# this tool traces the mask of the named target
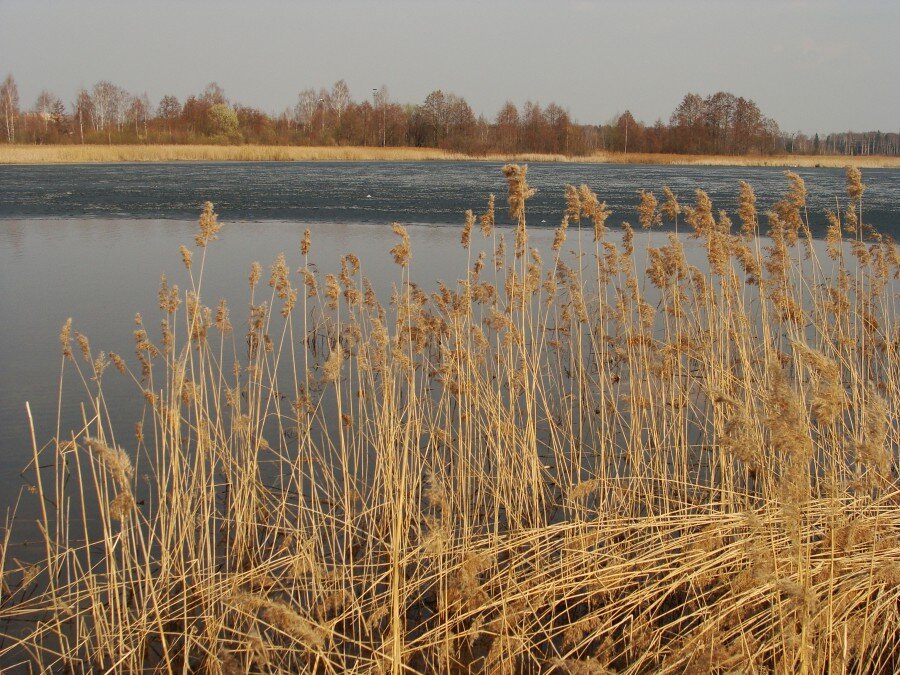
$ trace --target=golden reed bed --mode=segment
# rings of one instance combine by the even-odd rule
[[[810,167],[841,167],[852,165],[861,168],[900,168],[900,157],[870,156],[755,156],[691,155],[599,152],[585,157],[568,157],[563,155],[531,153],[508,155],[499,154],[469,155],[430,148],[390,147],[317,147],[238,145],[234,146],[216,145],[0,145],[0,164],[41,164],[196,161],[222,162],[229,161],[444,161],[451,160],[598,163],[627,163],[673,165]]]
[[[132,357],[99,351],[70,319],[61,332],[60,378],[85,384],[84,426],[34,448],[33,498],[43,511],[39,522],[20,523],[15,533],[41,543],[36,561],[3,546],[0,659],[24,672],[297,673],[851,673],[894,674],[900,666],[900,554],[898,256],[895,244],[865,226],[861,174],[851,168],[840,212],[830,214],[827,240],[816,243],[808,232],[805,183],[788,172],[786,194],[762,216],[750,185],[741,184],[735,224],[699,189],[686,205],[664,188],[664,201],[642,191],[635,219],[647,231],[673,221],[692,237],[657,237],[664,244],[636,254],[643,232],[607,229],[609,210],[587,186],[567,186],[560,227],[539,251],[525,221],[529,188],[524,167],[505,166],[512,228],[496,228],[493,194],[480,217],[469,210],[459,240],[468,258],[456,282],[428,294],[409,277],[417,256],[407,229],[396,223],[388,240],[393,297],[379,299],[365,276],[365,262],[348,250],[331,275],[307,230],[270,263],[232,271],[249,281],[239,317],[201,282],[206,268],[222,263],[215,238],[228,236],[207,203],[192,247],[182,246],[180,275],[160,281],[158,319],[136,318]],[[147,402],[142,423],[135,428],[107,415],[110,378],[123,376]]]

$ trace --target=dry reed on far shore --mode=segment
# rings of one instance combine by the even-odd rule
[[[232,162],[354,161],[436,161],[549,162],[729,166],[817,167],[837,168],[851,165],[861,168],[900,168],[900,157],[879,156],[805,155],[689,155],[658,153],[627,153],[602,151],[583,156],[535,153],[470,155],[433,148],[399,147],[217,145],[62,145],[0,144],[0,164],[58,164],[168,162]]]

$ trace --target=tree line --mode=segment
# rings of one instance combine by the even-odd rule
[[[386,87],[372,90],[371,96],[354,99],[346,82],[340,79],[330,88],[300,90],[295,105],[276,115],[229,100],[218,83],[210,83],[204,90],[181,101],[174,95],[165,95],[154,105],[146,94],[134,94],[106,80],[79,91],[69,104],[45,89],[30,108],[21,104],[15,79],[9,74],[0,87],[0,117],[3,123],[2,143],[175,143],[394,146],[433,147],[472,154],[525,152],[586,155],[599,151],[648,153],[727,154],[735,155],[783,153],[822,154],[900,154],[900,134],[876,132],[830,134],[824,138],[782,132],[775,121],[763,115],[755,101],[721,91],[705,97],[692,93],[685,95],[668,120],[645,125],[626,111],[604,124],[582,124],[575,121],[567,110],[553,101],[545,106],[531,100],[519,107],[508,100],[493,119],[475,113],[463,97],[436,89],[419,104],[393,102]]]

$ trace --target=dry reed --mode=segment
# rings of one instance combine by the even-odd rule
[[[530,194],[523,167],[506,167],[516,242],[512,261],[494,222],[494,199],[478,220],[485,238],[471,237],[477,217],[468,211],[462,239],[472,266],[457,283],[427,295],[409,278],[410,236],[394,224],[397,284],[390,305],[381,303],[349,254],[320,290],[306,233],[299,262],[277,257],[264,293],[259,262],[250,268],[248,320],[233,331],[226,306],[204,307],[200,287],[206,256],[216,256],[213,206],[205,207],[195,252],[185,249],[184,293],[163,279],[164,349],[156,348],[139,319],[135,337],[139,371],[110,356],[147,397],[145,423],[124,451],[113,442],[101,377],[83,379],[88,392],[84,427],[35,451],[44,548],[44,558],[31,567],[5,558],[0,657],[41,671],[204,672],[890,673],[900,668],[900,486],[898,480],[897,258],[894,243],[858,228],[854,245],[832,240],[824,263],[804,237],[803,182],[789,174],[786,198],[770,213],[770,241],[757,241],[757,205],[750,186],[741,184],[741,235],[701,190],[688,208],[665,188],[662,208],[649,192],[640,193],[639,222],[648,228],[683,214],[707,256],[704,271],[687,262],[681,237],[648,252],[647,284],[642,283],[630,227],[614,242],[605,224],[610,212],[587,187],[566,189],[566,209],[547,263],[528,243],[525,220]],[[65,371],[82,372],[68,321],[60,336]],[[863,183],[850,171],[847,202],[861,226]],[[88,363],[97,361],[86,339],[78,341]],[[483,272],[486,257],[494,259],[494,276]],[[293,288],[296,268],[307,292]],[[581,220],[595,223],[581,238]]]
[[[831,155],[768,155],[748,156],[726,155],[692,155],[657,153],[628,153],[600,151],[584,156],[536,153],[470,155],[433,148],[399,147],[221,145],[52,145],[0,144],[0,164],[43,164],[149,162],[217,162],[240,161],[246,162],[335,161],[435,161],[550,162],[724,166],[822,167],[840,168],[849,165],[859,168],[900,168],[900,157],[871,155],[861,156]]]

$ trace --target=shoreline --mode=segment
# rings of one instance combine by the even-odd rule
[[[348,162],[385,161],[392,162],[445,161],[598,164],[630,164],[692,166],[726,166],[808,168],[841,168],[850,165],[860,168],[900,168],[900,157],[879,156],[809,155],[738,156],[716,155],[687,155],[644,153],[618,153],[600,152],[587,156],[570,156],[535,153],[470,155],[431,148],[394,147],[274,146],[244,145],[223,146],[213,145],[30,145],[0,145],[0,165],[100,164],[107,163],[226,162]]]

